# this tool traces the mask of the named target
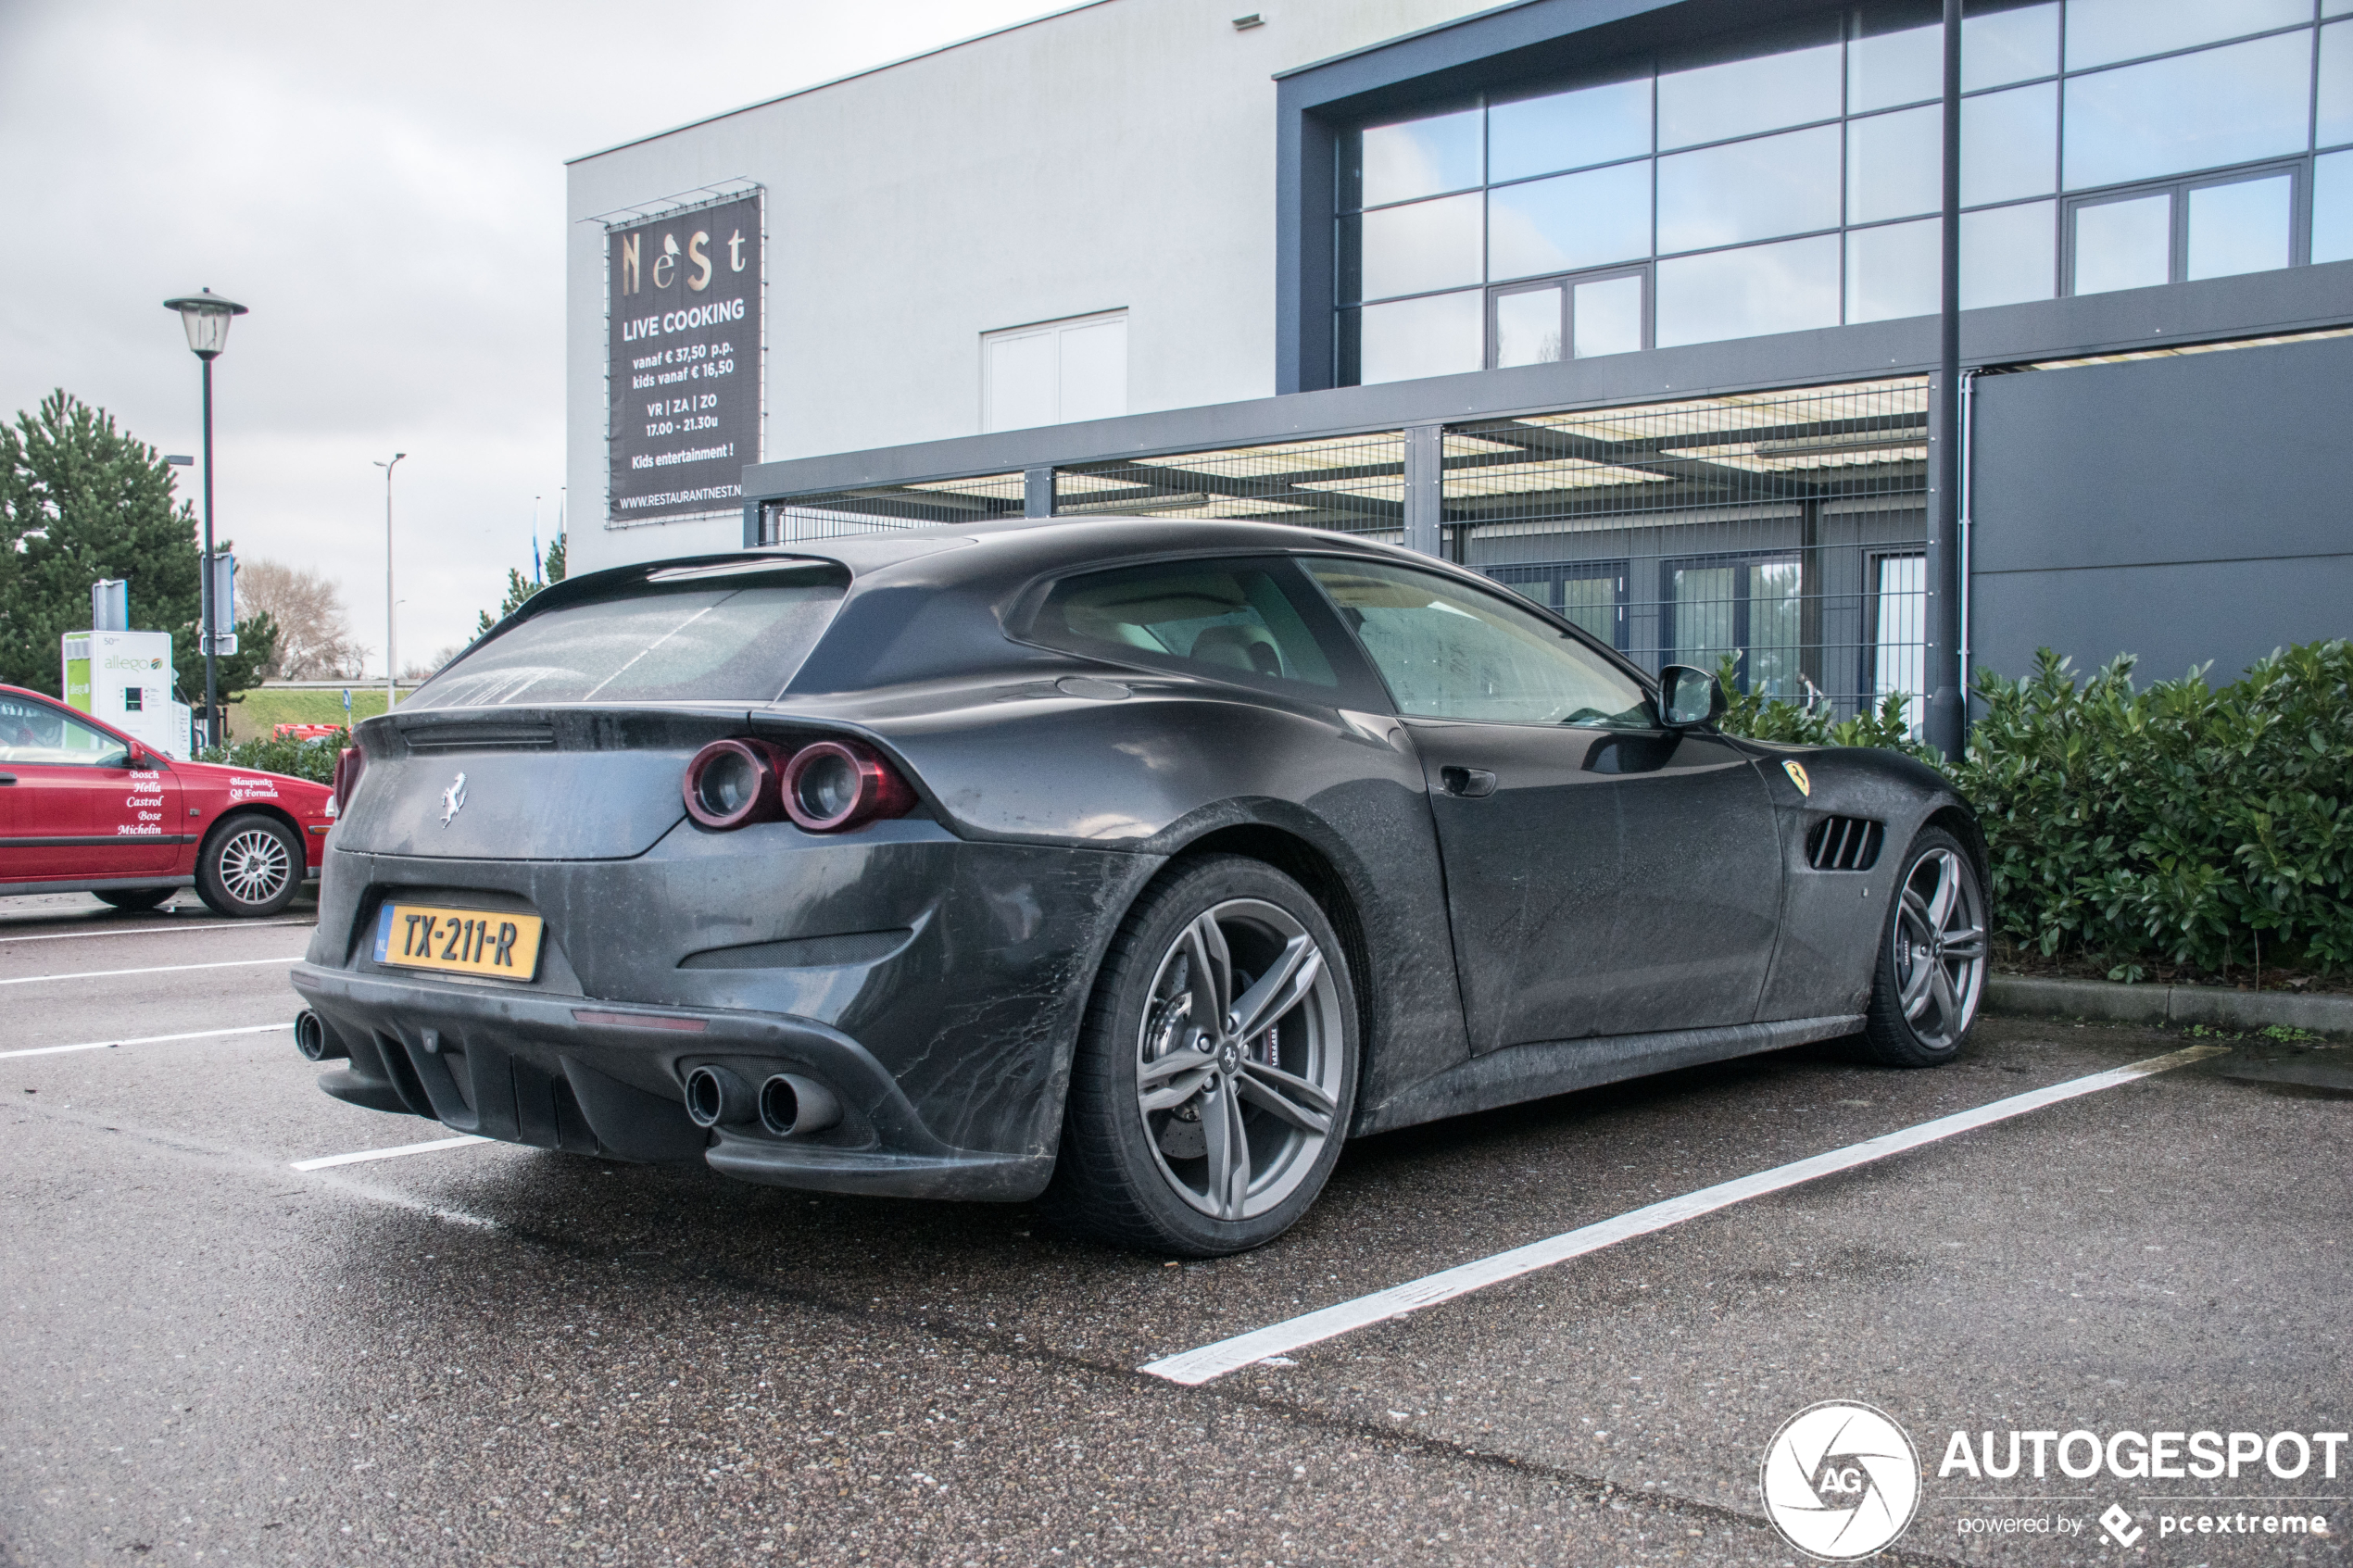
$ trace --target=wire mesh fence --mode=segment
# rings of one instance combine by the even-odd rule
[[[1922,377],[1476,421],[1445,428],[1441,445],[1441,522],[1446,554],[1584,625],[1645,666],[1735,662],[1739,687],[1848,716],[1893,693],[1918,704],[1923,670],[1928,384]],[[1054,516],[1120,515],[1274,521],[1401,544],[1407,503],[1407,434],[1390,431],[1057,466],[1054,471]],[[762,506],[761,539],[773,544],[1022,516],[1025,476],[1018,472],[799,495]]]
[[[1689,399],[1629,408],[1490,420],[1448,428],[1442,443],[1442,516],[1448,554],[1579,622],[1652,670],[1670,661],[1713,669],[1731,655],[1742,688],[1849,715],[1892,691],[1918,702],[1922,671],[1928,386],[1921,377],[1796,391]]]
[[[1064,516],[1101,513],[1272,521],[1396,542],[1403,537],[1406,441],[1402,430],[1068,466],[1055,471],[1055,514]]]
[[[761,514],[761,543],[775,545],[936,525],[951,525],[1022,516],[1025,508],[1025,475],[1019,471],[981,477],[884,485],[797,496],[763,505]]]

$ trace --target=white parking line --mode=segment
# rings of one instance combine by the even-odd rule
[[[328,1168],[397,1158],[494,1141],[478,1135],[466,1135],[454,1137],[409,1145],[319,1158],[291,1162],[291,1168],[299,1172],[310,1172]]]
[[[288,1022],[267,1025],[213,1030],[1,1051],[0,1059],[61,1054],[128,1046],[281,1032],[292,1029],[293,1023]]]
[[[2226,1051],[2224,1047],[2198,1047],[2016,1096],[1664,1201],[1553,1237],[1149,1363],[1138,1370],[1181,1385],[1199,1386],[1248,1365],[1430,1306],[1752,1198],[1808,1182],[2070,1098],[2104,1090]]]
[[[63,974],[29,976],[0,980],[0,985],[51,983],[146,974],[276,964],[290,964],[302,960],[303,955],[294,955],[289,957],[138,968],[102,972],[85,972]]]
[[[232,929],[246,930],[295,925],[307,926],[316,923],[307,920],[253,922],[236,921],[187,924],[168,924],[123,927],[109,926],[102,929],[53,933],[31,935],[0,937],[0,944],[37,941],[73,939]]]

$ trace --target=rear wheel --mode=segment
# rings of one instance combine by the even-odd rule
[[[1877,956],[1872,994],[1861,1043],[1865,1058],[1891,1066],[1938,1066],[1955,1058],[1982,1000],[1988,950],[1985,898],[1976,866],[1962,843],[1939,828],[1920,831],[1906,854]]]
[[[134,912],[152,910],[168,901],[180,890],[175,887],[99,890],[93,896],[116,909]]]
[[[1218,1256],[1262,1245],[1289,1229],[1315,1199],[1338,1158],[1353,1105],[1358,1068],[1358,1021],[1344,957],[1325,913],[1296,882],[1257,860],[1217,856],[1185,866],[1144,897],[1114,939],[1099,979],[1074,1063],[1065,1132],[1048,1202],[1068,1224],[1112,1243],[1185,1256]]]
[[[199,851],[195,883],[201,900],[216,913],[232,917],[268,916],[290,905],[299,889],[304,871],[303,845],[291,828],[272,818],[258,814],[233,816],[217,826]]]

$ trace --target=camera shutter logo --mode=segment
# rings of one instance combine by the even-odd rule
[[[1910,1524],[1920,1497],[1920,1469],[1916,1448],[1894,1420],[1871,1406],[1849,1401],[1824,1401],[1802,1411],[1783,1424],[1768,1446],[1759,1486],[1767,1515],[1787,1541],[1810,1555],[1831,1561],[1850,1561],[1873,1555],[1898,1538]]]

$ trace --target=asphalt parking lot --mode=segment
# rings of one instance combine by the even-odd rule
[[[308,905],[276,922],[223,924],[195,904],[132,918],[68,896],[0,904],[0,1560],[10,1563],[1797,1562],[1759,1506],[1757,1467],[1777,1427],[1817,1400],[1867,1400],[1906,1429],[1929,1471],[1917,1517],[1888,1560],[2041,1562],[2341,1562],[2353,1520],[2353,1453],[2293,1481],[1971,1480],[1936,1471],[1955,1430],[2346,1429],[2353,1101],[2320,1089],[2233,1080],[2217,1054],[1720,1209],[1190,1387],[1138,1371],[1148,1363],[1670,1198],[2021,1094],[2183,1050],[2178,1034],[1993,1020],[1953,1068],[1912,1074],[1851,1067],[1821,1049],[1781,1053],[1359,1141],[1302,1226],[1256,1255],[1180,1266],[1061,1239],[1029,1208],[922,1205],[750,1188],[714,1176],[477,1143],[299,1171],[295,1164],[447,1138],[436,1125],[356,1110],[318,1094],[284,1028],[297,1006],[283,970],[307,942]],[[2162,1537],[2157,1521],[2185,1499],[2208,1511],[2296,1509],[2332,1521],[2327,1536]],[[2075,1520],[2080,1533],[1964,1534],[1969,1519]],[[2095,1521],[2112,1503],[2140,1521],[2121,1548]]]

